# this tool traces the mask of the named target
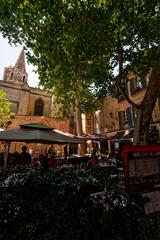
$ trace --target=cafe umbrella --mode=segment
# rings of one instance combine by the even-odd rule
[[[79,138],[73,135],[74,136],[68,136],[62,133],[55,131],[54,129],[41,124],[37,124],[33,123],[34,124],[26,124],[22,125],[18,128],[4,131],[0,131],[0,141],[6,142],[8,144],[8,148],[5,155],[4,166],[8,165],[7,164],[7,160],[10,144],[12,142],[17,142],[34,143],[55,144],[84,144],[84,142],[83,138]]]

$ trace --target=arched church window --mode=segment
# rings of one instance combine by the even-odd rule
[[[10,79],[13,79],[13,72],[11,72]]]
[[[43,115],[44,105],[44,103],[42,99],[40,98],[35,101],[34,115],[41,116]]]

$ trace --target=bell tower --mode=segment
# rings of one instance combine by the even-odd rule
[[[28,85],[27,81],[28,79],[28,73],[26,72],[25,61],[25,53],[23,48],[18,58],[14,67],[5,67],[4,71],[3,80],[4,81],[16,83],[22,85],[26,85],[26,84]]]

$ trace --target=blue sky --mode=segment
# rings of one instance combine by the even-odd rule
[[[8,42],[8,40],[3,38],[1,34],[0,35],[0,79],[2,80],[3,77],[4,67],[13,66],[14,66],[19,55],[22,49],[22,46],[17,46],[13,45],[11,46]],[[28,73],[28,82],[29,86],[34,87],[36,87],[38,84],[38,74],[35,74],[33,71],[35,68],[31,65],[28,64],[26,59],[26,70]]]

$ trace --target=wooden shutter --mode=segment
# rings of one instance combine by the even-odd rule
[[[135,83],[134,79],[131,79],[130,82],[130,93],[132,97],[135,93]]]
[[[123,111],[119,111],[118,113],[118,117],[119,129],[122,129],[123,127]]]
[[[126,109],[126,113],[127,123],[129,128],[133,127],[133,122],[132,111],[131,107],[129,107]]]
[[[142,85],[143,89],[145,89],[147,84],[146,83],[146,79],[144,78],[140,81],[142,81]]]

